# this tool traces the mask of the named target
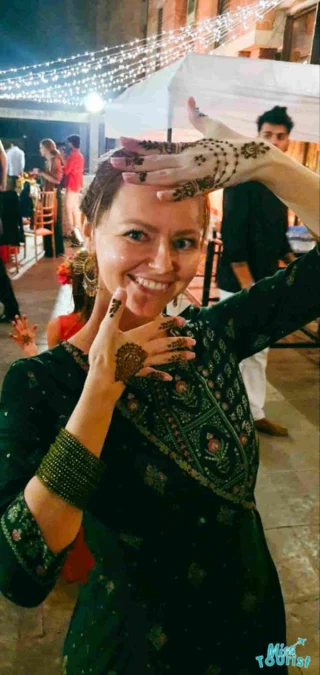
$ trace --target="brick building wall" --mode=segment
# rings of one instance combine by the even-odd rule
[[[137,38],[140,39],[145,37],[147,26],[147,10],[148,4],[147,0],[96,0],[96,35],[97,47],[109,46],[110,47],[128,42]]]

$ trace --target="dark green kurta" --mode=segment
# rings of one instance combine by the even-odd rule
[[[196,360],[184,367],[170,366],[174,380],[167,384],[134,377],[118,403],[101,457],[107,467],[103,480],[93,495],[84,517],[85,537],[97,564],[82,588],[65,644],[64,672],[70,675],[181,675],[250,675],[260,671],[255,656],[266,655],[268,643],[286,643],[284,609],[278,577],[265,540],[260,518],[255,506],[254,489],[258,465],[258,445],[238,362],[319,315],[318,282],[320,258],[316,249],[282,271],[210,309],[193,309],[187,326],[177,332],[197,337]],[[80,396],[87,372],[87,358],[67,342],[39,357],[18,361],[11,367],[4,382],[0,415],[1,470],[0,590],[15,603],[27,606],[39,605],[53,587],[65,554],[55,556],[49,551],[23,499],[23,490],[61,427],[65,425]]]

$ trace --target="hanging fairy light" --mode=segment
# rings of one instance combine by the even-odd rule
[[[246,30],[275,6],[279,5],[281,0],[259,0],[255,4],[244,7],[238,7],[235,12],[228,12],[216,17],[193,23],[175,30],[165,30],[159,35],[153,35],[141,40],[137,39],[111,48],[106,47],[97,51],[84,53],[29,66],[0,70],[0,98],[10,100],[23,100],[44,103],[61,103],[86,107],[86,101],[94,107],[109,101],[126,88],[150,76],[156,69],[165,67],[191,52],[212,53],[217,44],[222,45]]]

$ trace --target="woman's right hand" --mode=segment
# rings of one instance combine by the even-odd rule
[[[171,328],[184,325],[185,321],[182,317],[167,317],[159,316],[154,320],[140,327],[124,332],[119,329],[126,302],[126,291],[119,288],[112,297],[107,313],[92,344],[89,353],[89,370],[88,379],[99,391],[107,389],[115,391],[116,398],[120,397],[129,378],[133,376],[145,377],[165,381],[172,380],[171,374],[157,370],[157,366],[171,363],[176,361],[193,359],[195,355],[192,349],[195,343],[192,338],[184,337],[168,337],[167,331]]]

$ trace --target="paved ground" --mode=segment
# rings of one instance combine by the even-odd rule
[[[317,356],[313,351],[271,350],[268,371],[269,378],[267,412],[269,416],[287,425],[290,430],[290,438],[273,440],[266,437],[261,438],[261,463],[258,480],[257,499],[271,550],[278,569],[286,603],[288,623],[288,644],[296,643],[298,637],[307,638],[306,646],[300,648],[299,655],[310,655],[312,660],[307,672],[314,675],[319,671],[318,613],[317,606],[319,592],[318,579],[319,489],[318,434],[319,386]],[[60,656],[63,639],[77,593],[77,587],[60,584],[41,607],[29,610],[16,607],[0,597],[0,675],[58,675],[60,671]],[[55,263],[49,260],[42,260],[37,267],[33,266],[13,282],[21,307],[39,326],[38,332],[40,347],[45,350],[45,327],[51,315],[71,311],[70,288],[58,288],[55,282]],[[0,381],[13,359],[18,357],[17,347],[7,338],[8,327],[0,326]],[[303,674],[305,669],[291,668],[291,675]]]

